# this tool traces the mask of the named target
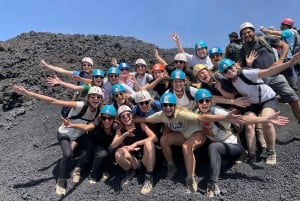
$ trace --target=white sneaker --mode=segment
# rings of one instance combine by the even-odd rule
[[[268,149],[267,153],[266,164],[271,165],[276,165],[277,161],[277,160],[276,157],[277,159],[275,151],[269,151]]]
[[[198,187],[194,177],[188,178],[187,176],[185,179],[186,185],[189,191],[192,192],[197,192],[197,189]]]
[[[75,183],[79,183],[80,179],[80,168],[79,167],[75,167],[75,168],[72,173],[72,181]]]

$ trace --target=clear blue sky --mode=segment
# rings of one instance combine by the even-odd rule
[[[282,19],[286,17],[294,18],[296,27],[300,26],[299,0],[287,0],[283,1],[271,0],[253,0],[249,1],[237,0],[9,0],[1,4],[0,20],[1,22],[0,41],[4,41],[30,31],[72,34],[103,34],[119,36],[131,36],[137,39],[157,45],[160,48],[171,48],[175,47],[175,43],[170,39],[171,32],[177,32],[184,47],[193,47],[196,41],[201,40],[206,41],[209,47],[216,46],[224,48],[228,41],[228,33],[235,31],[239,32],[239,28],[240,24],[246,21],[252,22],[257,27],[262,24],[266,27],[273,25],[278,28]]]

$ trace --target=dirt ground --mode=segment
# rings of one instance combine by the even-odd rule
[[[120,181],[124,176],[124,172],[119,167],[115,167],[112,171],[113,176],[105,182],[99,182],[94,185],[89,184],[85,175],[81,182],[75,185],[69,177],[66,197],[60,198],[55,193],[55,182],[57,175],[58,166],[61,156],[61,151],[56,138],[56,131],[60,123],[59,114],[60,107],[37,102],[30,108],[18,108],[12,111],[1,113],[0,120],[1,145],[0,194],[0,200],[68,200],[72,201],[87,200],[169,200],[210,200],[204,197],[207,172],[207,162],[203,156],[197,165],[197,171],[198,192],[193,194],[186,193],[184,185],[185,172],[182,160],[178,162],[179,170],[174,179],[170,180],[166,178],[166,169],[162,166],[155,168],[155,185],[152,192],[146,196],[141,195],[140,191],[143,181],[143,174],[138,175],[125,190],[120,188]],[[300,200],[300,138],[299,125],[291,114],[290,107],[281,103],[282,114],[290,117],[291,121],[286,127],[277,127],[277,141],[276,146],[278,159],[278,163],[275,167],[267,166],[262,162],[251,166],[245,163],[235,165],[221,176],[220,185],[223,195],[215,200],[261,200],[280,201]]]

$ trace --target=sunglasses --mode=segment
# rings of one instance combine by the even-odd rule
[[[92,99],[102,99],[102,97],[101,96],[93,95],[88,96]]]
[[[125,68],[121,69],[121,71],[129,71],[129,69],[128,68]]]
[[[131,113],[126,113],[119,116],[123,119],[132,117],[131,116]]]
[[[215,58],[221,56],[222,56],[222,55],[218,53],[213,53],[215,54],[212,54],[208,57],[213,58]]]
[[[175,65],[176,64],[180,63],[181,64],[185,63],[185,61],[179,60],[174,60]]]
[[[104,77],[99,75],[93,76],[95,78],[99,78],[104,79]]]
[[[114,119],[114,117],[110,116],[102,116],[101,119],[103,121],[109,120],[110,121]]]
[[[143,101],[145,102],[141,102],[138,104],[142,106],[143,105],[147,105],[151,102],[149,101]]]
[[[163,103],[162,106],[165,107],[174,107],[175,104]]]
[[[117,78],[119,76],[117,75],[109,75],[110,78]]]
[[[123,97],[123,93],[121,92],[113,95],[115,96],[113,97],[118,98],[120,96],[121,96]]]
[[[90,64],[82,64],[83,67],[88,66],[93,66]]]
[[[225,74],[229,71],[227,70],[230,70],[234,67],[232,66],[228,67],[227,68],[223,70],[223,74]]]
[[[138,64],[137,63],[136,68],[142,67],[146,67],[146,66],[142,64]]]
[[[211,102],[211,99],[202,99],[198,101],[198,103],[203,104],[204,102],[209,103]]]

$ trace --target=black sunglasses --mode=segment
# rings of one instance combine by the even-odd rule
[[[110,121],[114,119],[114,117],[108,116],[110,117],[104,116],[102,116],[101,119],[103,121],[109,120]]]
[[[123,96],[123,93],[121,92],[117,94],[114,94],[114,97],[117,98],[120,96]]]
[[[145,104],[146,105],[147,105],[151,102],[149,101],[145,101],[143,102],[139,102],[139,103],[141,106]]]
[[[110,78],[118,77],[118,75],[109,75]]]
[[[209,103],[211,102],[211,99],[202,99],[198,101],[198,103],[203,104],[204,102]]]
[[[182,64],[186,62],[185,61],[179,60],[174,60],[175,65],[176,64],[178,63]]]
[[[125,68],[121,69],[121,71],[129,71],[129,69],[128,68]]]
[[[136,68],[141,67],[146,67],[146,66],[142,64],[138,64],[137,63]]]
[[[218,53],[213,53],[215,54],[212,54],[208,57],[213,58],[215,58],[221,56],[222,56],[222,55]]]
[[[175,104],[165,103],[163,103],[162,106],[165,107],[174,107]]]
[[[123,113],[120,117],[123,119],[127,118],[126,117],[130,118],[131,117],[131,113],[125,113],[124,115]]]
[[[229,71],[227,70],[230,70],[234,67],[232,66],[228,67],[227,68],[223,70],[223,74],[225,74]]]
[[[104,77],[99,75],[93,76],[95,78],[99,78],[104,79]]]

